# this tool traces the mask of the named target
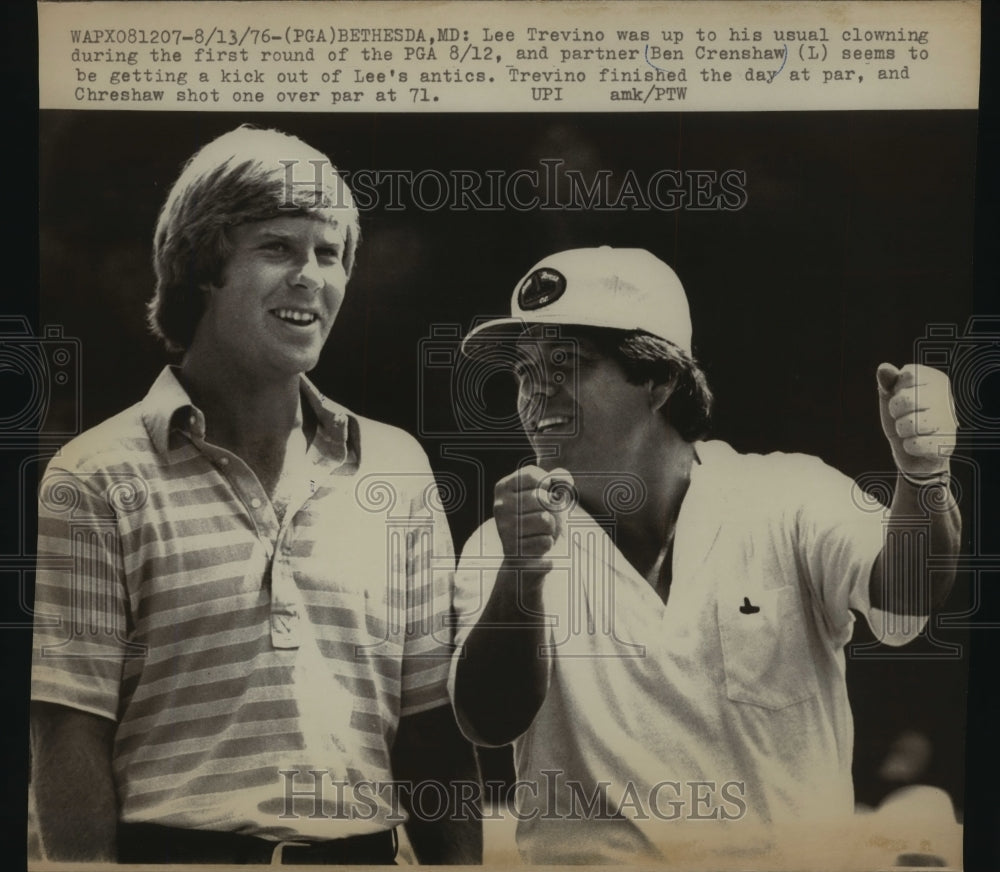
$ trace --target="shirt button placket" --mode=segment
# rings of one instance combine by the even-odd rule
[[[279,534],[272,572],[272,603],[272,644],[278,648],[296,648],[300,646],[301,620],[302,605],[298,596],[288,559],[292,549],[288,537],[288,531]]]

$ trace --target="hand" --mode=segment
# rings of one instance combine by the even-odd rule
[[[949,380],[945,373],[927,366],[911,364],[899,369],[887,362],[878,367],[877,375],[881,420],[884,433],[889,441],[897,468],[901,473],[918,478],[934,476],[949,470],[950,456],[955,448],[957,423],[954,413]]]
[[[552,560],[546,557],[564,527],[564,514],[569,502],[562,490],[573,487],[572,475],[562,468],[549,472],[531,464],[522,468],[500,480],[495,487],[494,516],[506,558],[529,558],[538,571],[547,572],[552,568]]]

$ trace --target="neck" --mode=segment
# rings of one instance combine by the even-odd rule
[[[577,478],[583,507],[607,520],[606,528],[613,526],[613,534],[618,548],[631,565],[659,591],[659,584],[669,585],[670,563],[675,525],[689,484],[695,455],[694,446],[684,440],[672,429],[657,445],[648,447],[641,455],[642,461],[625,471],[639,479],[646,487],[645,499],[637,511],[617,510],[602,498],[607,481],[595,483],[595,490],[600,488],[600,494],[587,494],[584,480]]]
[[[291,431],[302,428],[303,418],[300,397],[300,376],[295,375],[275,381],[250,383],[241,374],[222,364],[217,363],[206,366],[199,358],[189,355],[182,362],[180,370],[181,381],[194,402],[205,414],[207,437],[213,443],[236,449],[249,443],[284,441]]]
[[[661,450],[646,455],[640,469],[630,470],[646,485],[646,497],[641,507],[635,512],[612,512],[619,542],[648,542],[664,543],[671,535],[689,484],[694,455],[694,446],[672,432],[671,438],[665,441]]]

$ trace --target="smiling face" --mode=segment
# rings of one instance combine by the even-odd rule
[[[617,361],[598,350],[592,342],[581,337],[542,341],[530,335],[519,340],[514,374],[518,385],[518,415],[540,466],[547,468],[564,467],[576,476],[587,473],[613,474],[641,469],[649,438],[659,439],[661,423],[652,402],[649,386],[630,384]]]
[[[343,226],[308,216],[294,216],[241,224],[229,232],[233,250],[225,266],[222,285],[208,286],[206,308],[197,329],[191,352],[205,350],[253,382],[281,380],[313,370],[344,298],[347,280],[344,263],[345,235]]]

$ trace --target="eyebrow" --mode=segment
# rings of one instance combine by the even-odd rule
[[[251,238],[258,240],[273,238],[285,240],[296,237],[298,235],[296,231],[282,228],[266,228],[257,226],[251,232]],[[322,238],[318,240],[318,244],[330,245],[335,244],[342,244],[346,242],[343,232],[339,232],[329,239]],[[336,231],[342,230],[337,225],[326,222],[330,226],[331,230]]]
[[[567,359],[575,356],[589,354],[587,349],[573,342],[566,340],[550,340],[544,343],[545,348],[539,349],[536,343],[533,348],[531,343],[519,344],[515,346],[515,360],[511,363],[511,367],[524,364],[531,365],[537,362],[540,358],[544,359],[557,350],[566,353]]]
[[[524,349],[544,349],[548,350],[555,349],[561,349],[586,351],[593,347],[589,342],[572,337],[563,337],[556,339],[541,339],[529,338],[517,341],[513,347],[524,354]]]

